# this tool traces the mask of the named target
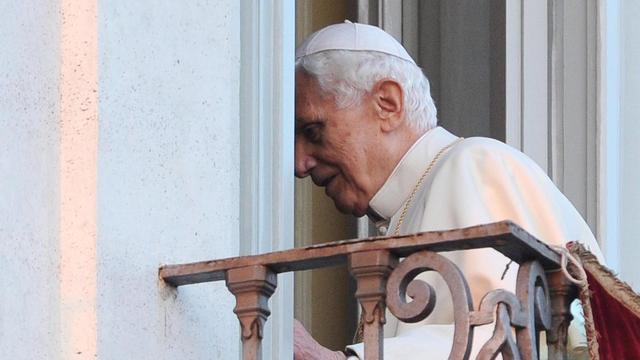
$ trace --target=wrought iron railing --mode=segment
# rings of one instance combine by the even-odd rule
[[[401,320],[408,322],[420,321],[428,317],[434,307],[436,294],[428,284],[413,278],[423,271],[435,271],[442,276],[451,292],[454,308],[454,337],[449,359],[468,359],[472,343],[474,327],[494,323],[493,336],[479,350],[477,359],[493,359],[499,353],[505,359],[538,359],[538,332],[545,331],[550,359],[566,359],[567,328],[571,318],[569,307],[577,291],[564,277],[560,269],[560,256],[550,248],[513,223],[507,221],[461,229],[400,236],[341,241],[271,253],[178,265],[168,265],[160,268],[160,277],[167,283],[174,286],[224,280],[238,302],[234,310],[240,322],[243,347],[243,359],[260,359],[264,325],[269,315],[268,300],[277,287],[277,273],[306,270],[348,263],[351,273],[357,281],[356,297],[362,306],[364,324],[364,351],[366,360],[383,359],[383,330],[385,307]],[[484,296],[476,310],[473,305],[467,281],[458,267],[438,252],[492,247],[520,265],[515,293],[502,289],[493,290]],[[407,302],[407,294],[412,300]]]

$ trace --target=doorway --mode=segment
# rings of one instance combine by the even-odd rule
[[[488,0],[472,1],[408,0],[399,1],[371,0],[296,0],[296,44],[300,43],[305,37],[327,25],[348,20],[380,26],[402,43],[426,74],[431,84],[431,92],[439,112],[439,124],[459,136],[488,136],[505,142],[505,2]],[[354,298],[354,284],[345,266],[295,274],[295,315],[322,345],[338,351],[351,342],[357,322],[357,304]],[[335,209],[331,200],[307,178],[296,181],[296,219],[295,242],[297,247],[344,239],[376,235],[368,221],[341,214]]]

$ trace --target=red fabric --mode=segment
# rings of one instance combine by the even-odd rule
[[[591,297],[590,297],[595,327],[599,335],[598,340],[600,359],[603,360],[616,359],[614,360],[640,359],[640,318],[607,292],[598,281],[587,271],[587,275]]]

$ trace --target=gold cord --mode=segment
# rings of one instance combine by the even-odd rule
[[[417,192],[420,188],[425,179],[437,162],[442,155],[448,150],[463,140],[465,138],[459,138],[448,145],[442,148],[434,157],[424,172],[423,172],[406,201],[395,228],[393,235],[398,237],[400,230],[400,228],[404,221],[407,213],[415,196]]]

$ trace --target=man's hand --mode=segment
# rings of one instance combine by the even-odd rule
[[[326,348],[321,345],[311,336],[300,322],[294,319],[294,360],[346,360],[345,354],[339,351],[333,351]]]

